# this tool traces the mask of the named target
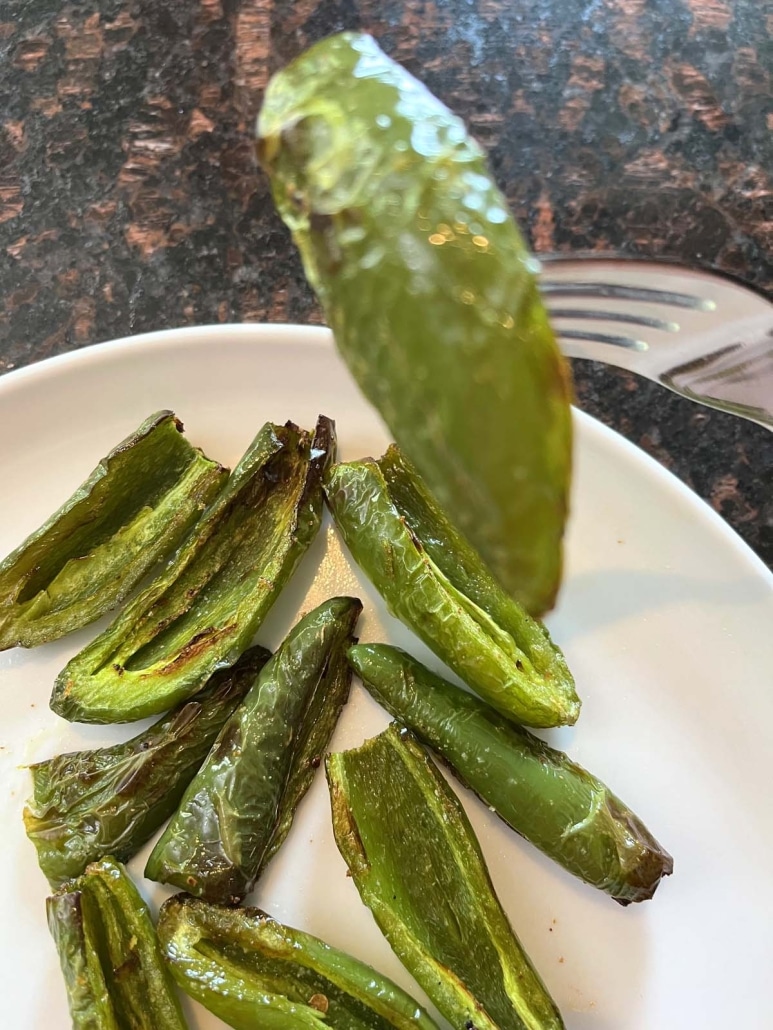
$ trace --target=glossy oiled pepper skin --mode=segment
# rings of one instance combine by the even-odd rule
[[[288,833],[297,805],[307,790],[350,690],[351,672],[346,656],[362,606],[357,598],[339,597],[327,601],[302,618],[264,668],[245,699],[224,726],[200,770],[187,789],[177,811],[152,852],[145,871],[150,879],[172,884],[208,901],[236,905],[252,888],[261,871]]]
[[[95,620],[123,601],[151,568],[173,551],[225,483],[227,471],[188,443],[182,432],[182,425],[169,410],[150,415],[135,432],[113,449],[59,510],[0,564],[0,650],[16,646],[31,647],[54,640]]]
[[[384,644],[362,644],[350,648],[349,660],[373,697],[439,755],[453,772],[511,827],[576,876],[609,894],[622,905],[651,899],[663,876],[671,874],[674,862],[638,817],[597,778],[554,748],[506,720],[484,702],[439,677],[402,650]]]
[[[326,760],[335,838],[361,896],[398,957],[452,1026],[481,1030],[557,1030],[564,1026],[557,1009],[518,941],[495,894],[480,848],[462,806],[422,747],[409,732],[394,725],[356,749],[330,755]]]
[[[74,1030],[187,1030],[171,977],[164,963],[155,930],[147,907],[123,868],[108,857],[88,867],[84,874],[47,899],[48,925],[58,949]]]
[[[180,987],[235,1030],[324,1030],[325,1026],[335,1030],[437,1030],[433,1022],[412,997],[370,967],[305,932],[285,926],[256,908],[222,908],[182,894],[165,901],[159,914],[158,935],[171,971]]]
[[[98,637],[73,658],[57,678],[51,700],[52,710],[72,721],[104,723],[130,721],[161,712],[195,694],[216,670],[231,665],[246,648],[319,529],[322,510],[322,476],[335,451],[334,423],[320,415],[314,436],[289,423],[284,426],[266,424],[232,473],[224,489],[204,515],[163,573]]]
[[[393,446],[379,462],[369,459],[332,466],[325,480],[326,497],[335,520],[352,555],[378,589],[391,612],[412,629],[467,684],[510,719],[526,725],[544,727],[575,723],[581,709],[572,678],[561,651],[552,643],[546,629],[501,589],[470,544],[456,531],[428,493],[417,473]]]
[[[38,862],[53,889],[83,872],[87,865],[108,854],[126,863],[176,809],[184,791],[208,753],[220,729],[248,692],[271,653],[258,645],[248,650],[232,668],[217,672],[201,692],[128,741],[101,749],[64,754],[31,766],[33,793],[24,811],[25,830],[37,850]]]
[[[400,447],[413,460],[434,494],[482,554],[506,590],[537,615],[552,605],[561,575],[561,550],[571,467],[570,377],[549,325],[537,288],[537,266],[519,234],[505,199],[492,180],[484,155],[458,118],[364,34],[346,33],[323,40],[275,75],[268,86],[258,122],[258,156],[271,177],[275,201],[300,250],[306,273],[319,297],[341,353],[366,396],[377,407]]]

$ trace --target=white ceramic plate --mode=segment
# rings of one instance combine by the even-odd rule
[[[575,880],[506,828],[469,794],[460,792],[482,844],[498,892],[514,926],[559,1004],[569,1030],[675,1030],[772,1026],[769,980],[773,945],[773,825],[770,784],[773,749],[773,577],[719,517],[655,462],[591,419],[578,414],[576,475],[564,592],[548,624],[572,666],[585,707],[577,728],[553,733],[551,739],[596,773],[636,810],[675,858],[675,872],[650,902],[625,909]],[[188,329],[119,341],[48,361],[0,379],[0,554],[5,554],[50,514],[112,446],[155,409],[170,407],[184,420],[190,439],[225,463],[234,463],[265,419],[311,425],[320,410],[336,419],[343,459],[381,453],[389,438],[340,363],[325,329],[243,326]],[[55,948],[47,933],[44,905],[47,887],[20,821],[30,779],[23,765],[66,749],[105,744],[131,736],[137,727],[71,727],[46,706],[54,675],[96,631],[93,627],[31,652],[0,653],[0,819],[0,1028],[64,1030],[69,1023]],[[256,902],[282,920],[300,926],[363,958],[422,998],[364,909],[332,839],[324,776],[320,773],[299,812],[291,836],[256,891]],[[334,593],[358,593],[365,603],[360,639],[394,641],[438,669],[438,662],[405,629],[388,616],[374,591],[349,563],[328,522],[259,634],[259,641],[275,647],[300,613]],[[358,685],[335,735],[334,748],[354,746],[386,725],[387,718]],[[148,846],[129,866],[154,906],[171,892],[141,879]],[[191,1027],[214,1028],[221,1023],[190,1004]]]

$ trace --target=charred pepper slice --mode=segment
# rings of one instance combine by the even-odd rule
[[[326,760],[335,838],[361,896],[396,954],[453,1027],[473,1026],[477,1030],[556,1030],[564,1025],[549,994],[518,941],[495,894],[477,839],[458,800],[421,746],[409,732],[394,725],[356,749],[330,755]]]
[[[525,725],[544,727],[575,723],[581,706],[562,652],[553,644],[545,628],[502,590],[471,545],[457,532],[429,494],[417,473],[393,446],[378,462],[371,459],[334,465],[326,476],[325,489],[330,509],[352,555],[376,586],[391,612],[412,629],[465,682],[506,716]]]
[[[362,605],[357,598],[338,597],[327,601],[302,618],[264,668],[246,698],[224,726],[201,769],[187,789],[178,810],[151,853],[145,872],[150,879],[173,884],[209,901],[236,905],[252,888],[262,870],[288,832],[297,806],[310,784],[349,692],[351,672],[346,655]]]
[[[319,529],[322,510],[321,478],[335,451],[334,423],[320,415],[314,436],[289,423],[284,426],[266,424],[232,473],[227,484],[178,551],[167,570],[127,607],[111,626],[73,658],[57,678],[51,700],[51,709],[69,720],[87,722],[125,722],[156,714],[195,694],[216,670],[231,665],[247,646]]]
[[[158,935],[173,977],[183,990],[236,1030],[253,1030],[258,1026],[276,1030],[295,1028],[346,1030],[436,1030],[434,1023],[413,998],[374,969],[305,932],[285,926],[256,908],[225,908],[179,894],[165,902],[159,914]]]
[[[47,900],[48,925],[58,949],[73,1026],[78,1030],[187,1030],[171,977],[165,966],[154,927],[147,907],[123,868],[111,858],[107,857],[87,868],[86,872]]]
[[[351,647],[348,658],[374,698],[446,761],[455,775],[516,831],[580,879],[610,894],[621,905],[651,899],[662,877],[671,874],[674,862],[637,816],[599,780],[558,750],[504,719],[488,705],[437,676],[401,649],[381,644],[365,644]]]
[[[137,430],[112,450],[66,503],[0,564],[0,650],[15,646],[31,647],[57,639],[90,623],[123,601],[151,568],[173,551],[225,483],[227,471],[190,445],[183,436],[182,425],[171,411],[161,411],[147,418]]]
[[[259,646],[249,649],[232,668],[216,672],[203,691],[127,742],[103,748],[60,755],[32,766],[33,793],[24,811],[25,832],[36,847],[39,865],[53,888],[82,873],[88,864],[108,854],[127,862],[176,809],[185,790],[208,753],[220,729],[246,695],[271,653]]]
[[[483,555],[506,590],[537,615],[552,605],[561,574],[561,543],[566,513],[571,462],[570,378],[542,306],[535,275],[539,268],[520,236],[505,199],[492,180],[483,152],[467,133],[463,122],[366,35],[346,33],[323,40],[271,79],[258,122],[258,156],[271,177],[275,201],[300,250],[306,273],[319,297],[341,353],[366,396],[377,407],[398,443],[415,463],[431,489]]]

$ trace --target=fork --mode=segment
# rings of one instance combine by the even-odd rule
[[[773,430],[773,303],[749,288],[721,275],[658,262],[590,257],[579,258],[543,257],[540,284],[562,350],[568,357],[592,359],[638,373],[693,401],[740,416]]]

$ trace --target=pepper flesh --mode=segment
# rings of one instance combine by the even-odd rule
[[[180,423],[171,411],[161,411],[147,418],[137,430],[112,450],[60,509],[0,563],[0,650],[16,646],[33,647],[59,638],[90,623],[122,602],[151,568],[174,550],[224,484],[228,471],[187,443]]]
[[[385,1030],[389,1026],[404,1030],[437,1030],[434,1023],[413,998],[369,966],[305,932],[285,926],[256,908],[223,908],[179,894],[165,902],[159,914],[158,933],[171,973],[181,988],[236,1030],[254,1030],[258,1026],[276,1030],[324,1030]]]
[[[525,247],[504,197],[492,181],[483,152],[467,133],[464,124],[366,35],[345,32],[315,45],[270,80],[258,122],[258,156],[271,178],[275,202],[300,251],[306,273],[321,302],[338,347],[363,392],[380,412],[398,444],[413,459],[432,491],[491,566],[504,588],[536,615],[552,606],[561,576],[561,551],[571,467],[570,374],[553,337],[537,288],[538,265]]]
[[[483,702],[431,672],[404,651],[385,644],[365,644],[351,647],[348,659],[373,697],[443,759],[461,782],[475,792],[508,825],[580,879],[608,893],[622,905],[651,899],[661,880],[673,871],[673,860],[636,815],[599,780],[562,753],[526,731],[511,724]]]
[[[509,718],[526,725],[545,727],[575,723],[581,709],[572,678],[561,651],[553,644],[546,630],[500,588],[476,553],[453,527],[432,499],[415,471],[394,447],[378,462],[369,459],[332,466],[325,480],[326,497],[338,527],[353,556],[379,590],[390,611],[412,629],[467,684]]]
[[[394,725],[356,749],[330,755],[326,760],[335,838],[361,896],[398,957],[453,1027],[473,1026],[478,1030],[555,1030],[564,1026],[558,1011],[516,937],[495,894],[478,842],[460,803],[421,746],[409,732]]]
[[[95,750],[64,754],[31,766],[34,792],[23,812],[26,833],[36,847],[39,865],[53,888],[82,873],[88,864],[108,854],[126,863],[176,809],[185,790],[208,753],[220,729],[248,692],[271,653],[258,645],[248,650],[232,668],[217,672],[201,692],[125,743]]]
[[[74,657],[56,679],[50,708],[69,720],[87,722],[127,722],[161,712],[195,694],[217,669],[229,666],[244,651],[319,529],[322,510],[321,479],[335,449],[334,423],[320,415],[314,437],[290,423],[284,426],[265,425],[233,472],[224,490],[209,508],[164,573],[133,601],[112,625]]]
[[[338,597],[325,602],[300,620],[262,671],[246,698],[222,729],[202,767],[186,791],[179,808],[150,855],[145,872],[150,879],[173,884],[207,900],[225,904],[236,904],[248,893],[289,830],[298,803],[307,790],[350,690],[351,672],[346,655],[362,605],[357,598]]]
[[[48,924],[59,953],[73,1026],[77,1030],[187,1030],[171,977],[164,964],[156,933],[147,907],[123,868],[112,859],[107,857],[89,866],[84,874],[47,900]]]

